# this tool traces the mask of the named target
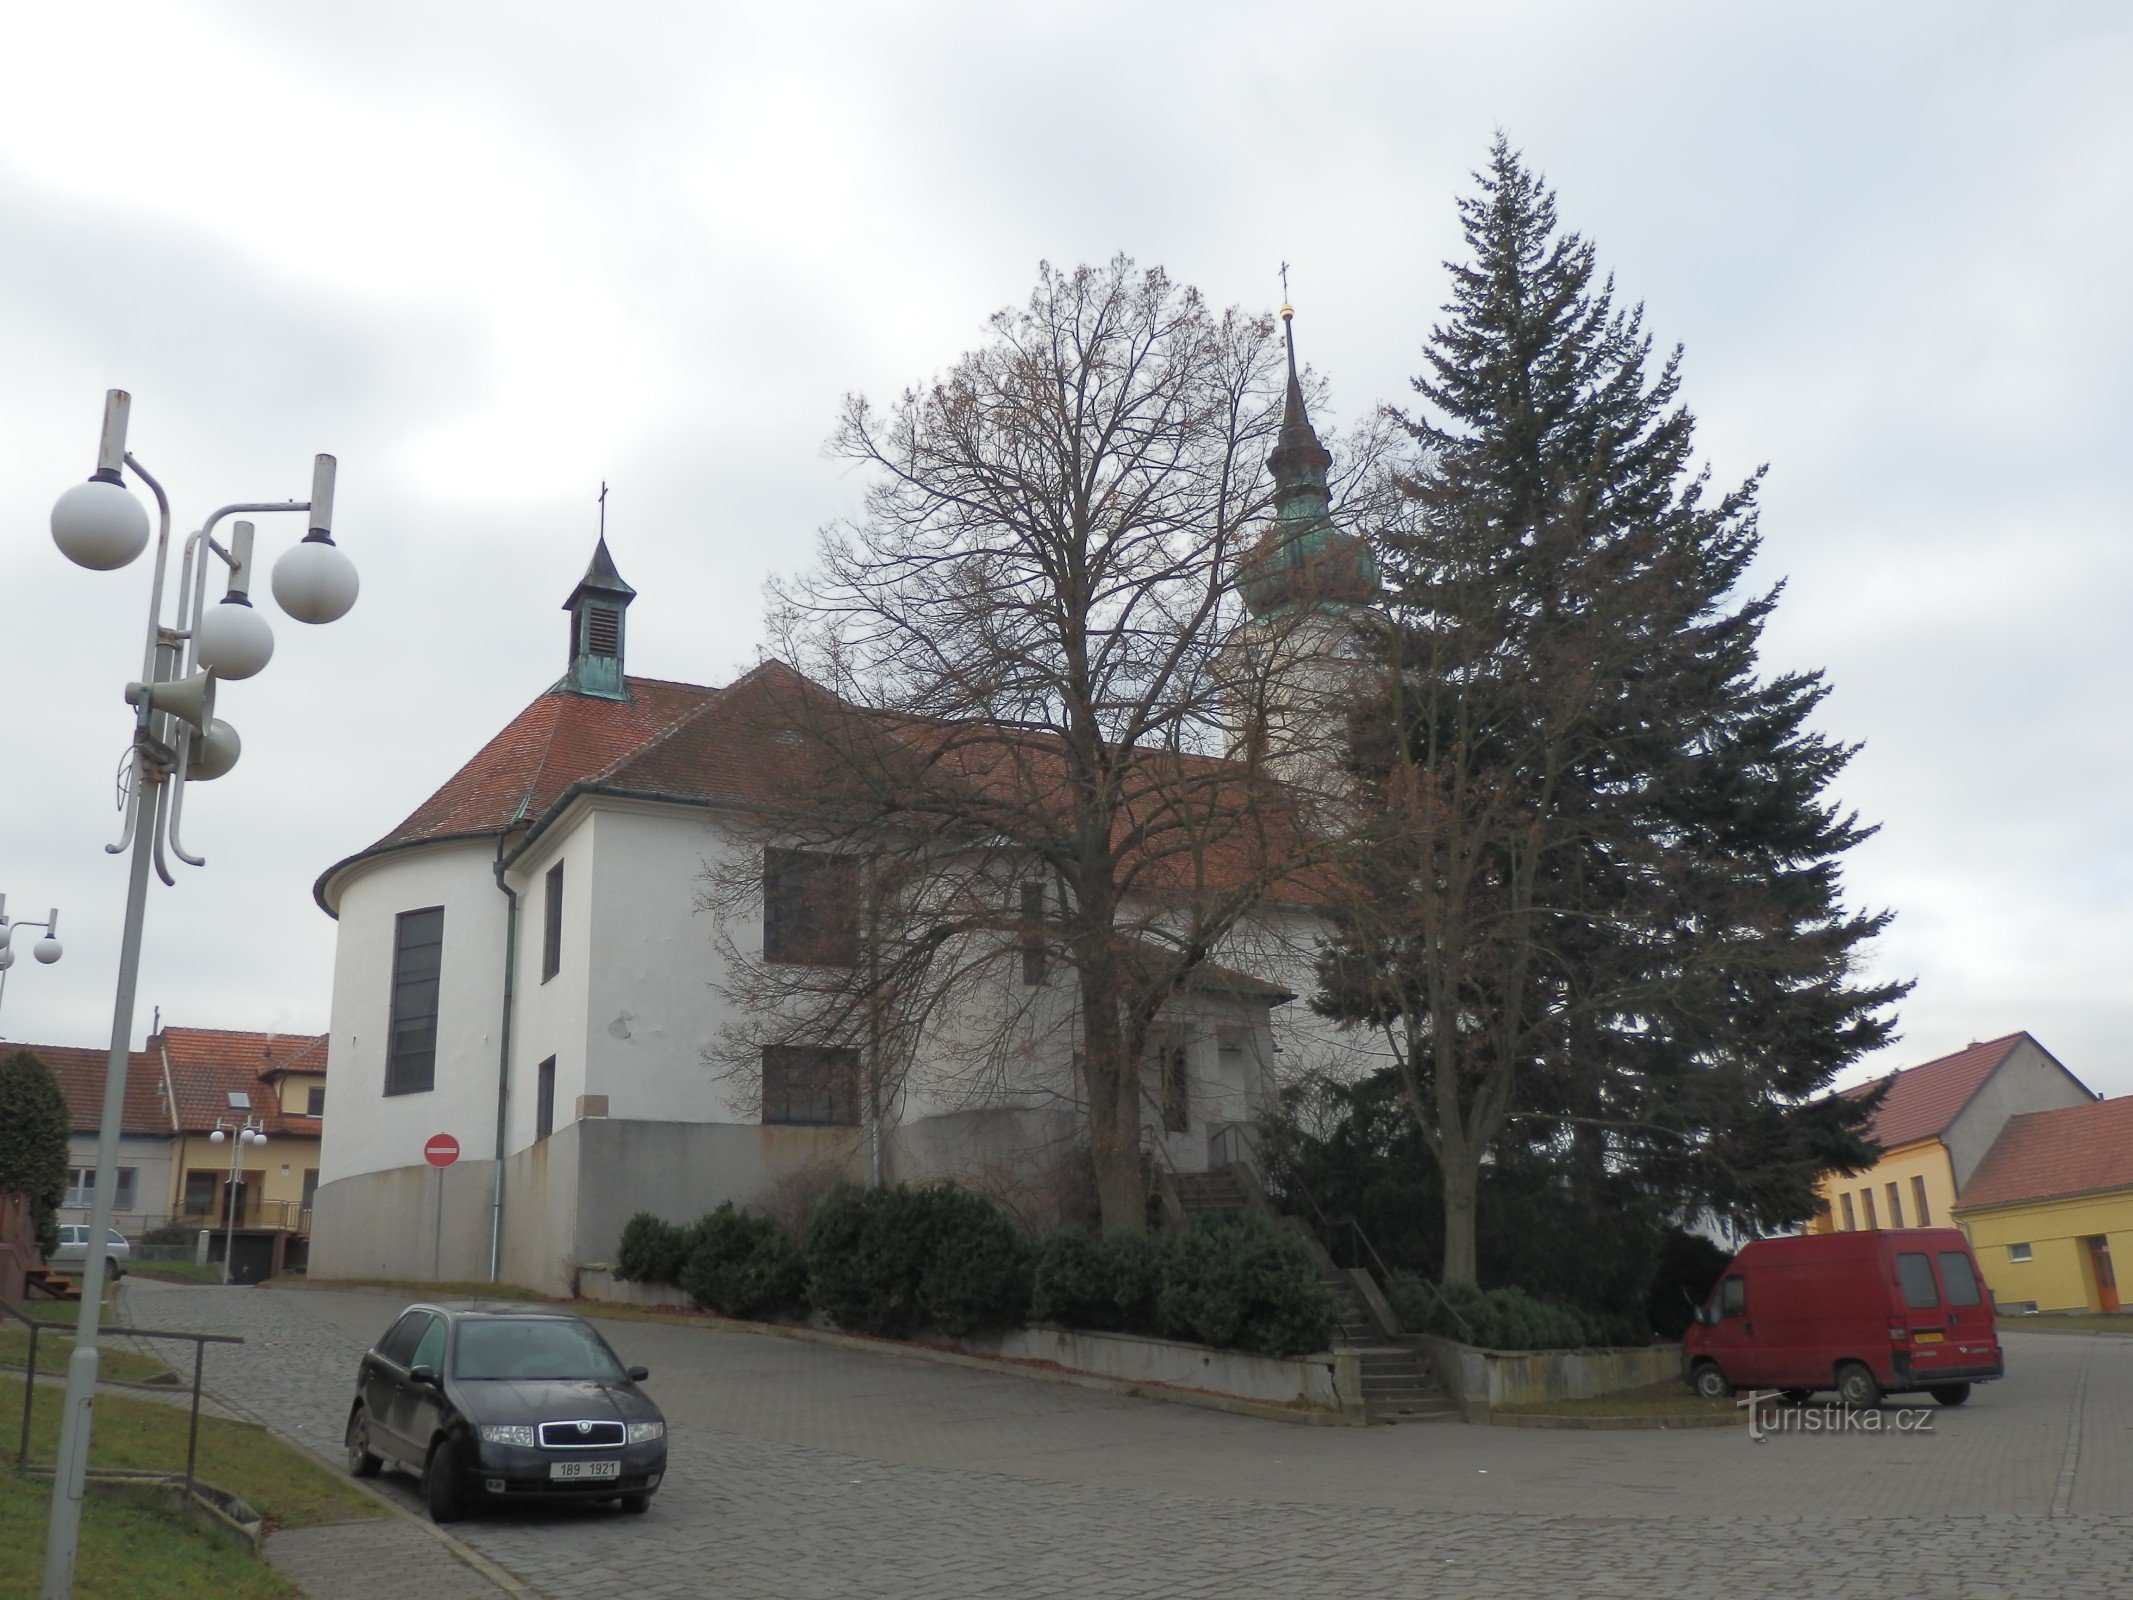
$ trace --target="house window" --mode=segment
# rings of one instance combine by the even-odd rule
[[[858,1090],[858,1050],[846,1047],[768,1046],[763,1050],[762,1121],[767,1124],[856,1126],[859,1121]]]
[[[2028,1243],[2015,1243],[2008,1246],[2009,1260],[2015,1263],[2026,1263],[2032,1260],[2032,1246]]]
[[[397,918],[385,1093],[391,1095],[430,1091],[434,1082],[444,908],[432,907],[400,914]]]
[[[535,1141],[547,1139],[553,1133],[556,1066],[556,1058],[551,1056],[540,1063],[537,1069]]]
[[[1892,1181],[1886,1184],[1886,1192],[1889,1205],[1890,1227],[1899,1229],[1904,1226],[1900,1194],[1897,1184]]]
[[[94,1201],[97,1173],[96,1167],[70,1168],[63,1206],[68,1207],[91,1207]],[[119,1167],[113,1201],[114,1211],[129,1211],[136,1208],[138,1168]]]
[[[1849,1192],[1840,1196],[1844,1231],[1855,1231],[1857,1226],[1855,1217],[1853,1197]]]
[[[1860,1192],[1863,1203],[1866,1228],[1870,1230],[1878,1229],[1880,1225],[1878,1220],[1876,1208],[1876,1197],[1869,1186]]]
[[[190,1216],[209,1216],[215,1212],[217,1187],[222,1180],[220,1174],[212,1170],[189,1170],[185,1175],[181,1206],[184,1213]]]
[[[307,1212],[313,1207],[319,1178],[319,1169],[306,1168],[303,1175],[300,1207]]]
[[[1922,1176],[1915,1176],[1911,1179],[1916,1225],[1922,1227],[1931,1226],[1931,1220],[1925,1185]]]
[[[843,967],[856,967],[859,957],[859,859],[853,856],[781,849],[764,850],[764,959],[767,963]]]
[[[1188,1128],[1190,1111],[1186,1067],[1187,1049],[1184,1035],[1175,1031],[1159,1036],[1154,1046],[1154,1063],[1162,1125],[1166,1132],[1184,1132]]]
[[[1022,982],[1026,986],[1040,986],[1045,982],[1047,946],[1044,927],[1045,905],[1045,890],[1042,882],[1025,882],[1020,887],[1022,928],[1020,933]]]
[[[559,972],[562,931],[564,865],[559,862],[546,873],[545,886],[543,943],[541,980],[544,984]]]

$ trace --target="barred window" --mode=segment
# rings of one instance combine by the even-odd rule
[[[763,952],[766,963],[839,967],[856,967],[859,959],[860,862],[857,857],[787,849],[764,850],[763,905]]]
[[[768,1046],[762,1052],[762,1121],[767,1124],[855,1126],[859,1123],[859,1051],[850,1047]]]

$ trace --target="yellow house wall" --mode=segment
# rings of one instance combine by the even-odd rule
[[[2034,1302],[2039,1311],[2101,1310],[2085,1239],[2099,1235],[2107,1237],[2122,1306],[2128,1303],[2127,1281],[2133,1270],[2133,1189],[2078,1199],[2046,1201],[1962,1213],[1962,1219],[1996,1303]],[[2025,1263],[2011,1260],[2008,1246],[2029,1243],[2033,1259]]]
[[[319,1166],[319,1140],[272,1135],[265,1146],[246,1146],[241,1165],[248,1191],[257,1194],[263,1201],[301,1204],[304,1172]],[[193,1170],[212,1170],[225,1181],[230,1171],[231,1151],[228,1143],[214,1144],[203,1134],[184,1134],[177,1138],[168,1208],[175,1217],[183,1201],[185,1174]]]
[[[1827,1216],[1815,1219],[1813,1232],[1843,1231],[1843,1207],[1839,1196],[1852,1196],[1856,1227],[1863,1231],[1868,1225],[1861,1193],[1870,1187],[1875,1197],[1877,1225],[1883,1228],[1892,1226],[1886,1186],[1895,1182],[1902,1198],[1903,1226],[1952,1226],[1955,1190],[1949,1154],[1936,1138],[1907,1145],[1885,1153],[1872,1169],[1852,1176],[1824,1174],[1818,1185],[1818,1195],[1827,1208]],[[1930,1214],[1923,1222],[1917,1215],[1913,1177],[1924,1179]]]

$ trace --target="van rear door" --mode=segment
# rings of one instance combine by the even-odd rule
[[[1964,1347],[1993,1339],[1991,1315],[1968,1255],[1956,1250],[1898,1249],[1893,1252],[1900,1310],[1892,1320],[1891,1335],[1900,1331],[1912,1374],[1921,1386],[1934,1382],[1936,1373],[1977,1368],[1980,1355]]]

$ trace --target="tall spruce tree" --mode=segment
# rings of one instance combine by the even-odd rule
[[[1484,1162],[1539,1157],[1573,1190],[1631,1176],[1666,1203],[1770,1222],[1806,1216],[1817,1171],[1863,1165],[1865,1107],[1842,1100],[1803,1104],[1839,1070],[1891,1037],[1893,1004],[1909,986],[1858,981],[1860,949],[1888,920],[1844,907],[1838,864],[1871,831],[1824,797],[1854,751],[1809,726],[1827,690],[1819,672],[1759,677],[1756,648],[1778,593],[1736,596],[1757,547],[1756,477],[1715,499],[1692,460],[1693,417],[1678,402],[1680,350],[1652,369],[1641,309],[1618,310],[1589,243],[1558,229],[1553,196],[1500,136],[1476,194],[1459,202],[1470,260],[1453,266],[1454,297],[1427,348],[1418,412],[1403,420],[1417,448],[1404,486],[1409,514],[1383,539],[1387,602],[1369,640],[1376,666],[1351,719],[1348,759],[1356,797],[1346,881],[1315,1004],[1329,1017],[1380,1028],[1392,1043],[1402,1100],[1442,1174],[1446,1279],[1475,1278],[1475,1212]]]

